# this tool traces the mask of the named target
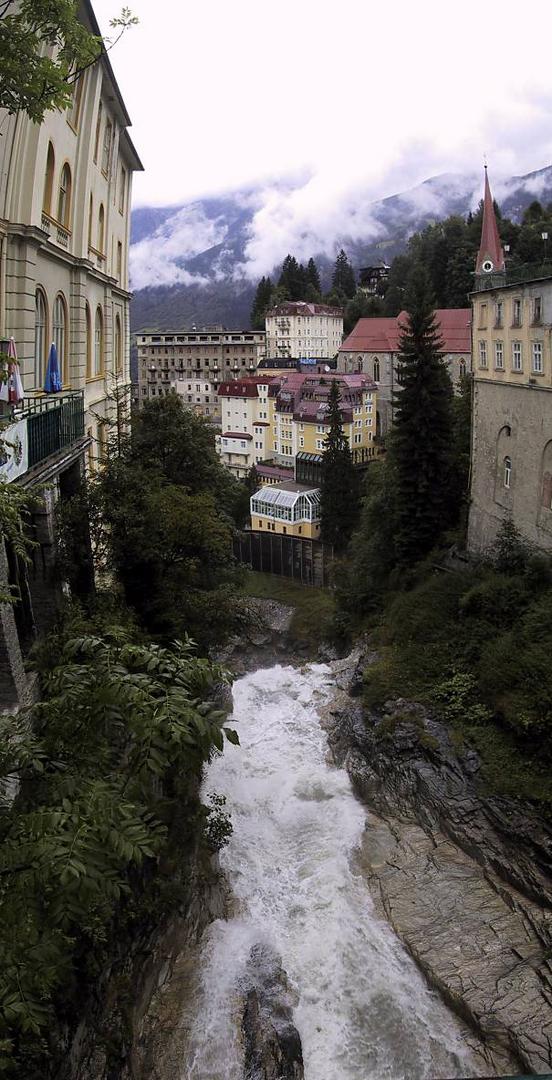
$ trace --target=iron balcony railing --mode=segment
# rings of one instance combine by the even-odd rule
[[[475,292],[487,291],[532,281],[536,281],[552,277],[552,262],[544,262],[540,264],[522,264],[516,267],[508,267],[505,272],[497,272],[482,276],[475,281],[474,288]]]
[[[66,449],[83,436],[85,431],[84,418],[84,394],[82,390],[64,394],[47,395],[33,400],[27,400],[22,407],[14,410],[13,421],[27,420],[28,458],[28,468],[32,468],[43,462],[49,457]]]

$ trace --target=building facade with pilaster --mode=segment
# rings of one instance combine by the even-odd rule
[[[475,291],[472,295],[473,319],[473,361],[474,383],[472,449],[472,476],[468,534],[468,547],[473,554],[484,554],[492,547],[502,524],[510,519],[531,547],[548,552],[552,551],[552,277],[540,275],[538,267],[507,271],[498,231],[488,177],[486,172],[481,244],[476,265]]]
[[[0,451],[0,480],[43,491],[42,501],[34,516],[34,563],[17,604],[2,606],[0,636],[0,708],[24,699],[26,683],[20,652],[54,617],[56,604],[53,505],[75,491],[86,464],[95,469],[113,412],[112,388],[129,384],[129,317],[128,260],[132,175],[142,167],[128,133],[130,121],[108,57],[104,55],[75,82],[71,106],[64,111],[49,110],[40,124],[33,123],[24,112],[0,115],[0,336],[3,353],[10,338],[14,339],[23,387],[23,398],[14,404],[0,401],[0,414],[7,425]],[[57,393],[44,393],[47,362],[51,343],[56,345],[63,389]],[[0,559],[0,585],[15,585],[24,569],[7,549]],[[89,0],[81,0],[78,6],[79,19],[92,34],[101,34]]]

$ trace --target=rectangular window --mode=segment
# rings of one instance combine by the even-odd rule
[[[108,119],[105,125],[101,167],[103,173],[107,176],[109,172],[109,167],[111,150],[112,132],[112,124]]]
[[[482,302],[480,306],[479,319],[479,328],[487,328],[487,304]]]
[[[522,342],[512,342],[512,370],[516,372],[522,372]]]
[[[495,309],[495,327],[500,328],[503,324],[503,301],[497,301]]]
[[[532,342],[532,369],[533,373],[539,374],[543,372],[543,350],[542,343],[538,342]]]
[[[515,327],[521,327],[521,299],[513,299],[513,310],[512,325]]]
[[[487,342],[484,340],[479,340],[479,366],[483,368],[487,368]]]
[[[536,325],[540,325],[542,321],[542,297],[535,297],[533,301],[533,323]]]
[[[503,341],[495,341],[495,368],[498,370],[504,370],[504,358]]]
[[[121,165],[120,178],[119,201],[119,211],[122,215],[125,209],[126,187],[127,178],[126,169]]]

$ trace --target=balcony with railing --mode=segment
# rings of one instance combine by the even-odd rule
[[[6,425],[1,431],[0,458],[0,480],[9,481],[22,477],[27,471],[46,464],[57,455],[70,450],[84,435],[84,394],[81,390],[64,394],[46,395],[26,400],[21,406],[14,409],[10,416],[2,417]]]

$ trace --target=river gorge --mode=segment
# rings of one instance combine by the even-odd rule
[[[185,949],[158,992],[141,1032],[140,1060],[148,1065],[128,1075],[164,1080],[394,1080],[495,1076],[525,1072],[547,1075],[546,1033],[552,1014],[546,998],[541,996],[547,914],[530,901],[522,911],[515,889],[497,888],[491,874],[447,839],[410,821],[398,792],[395,819],[382,803],[381,790],[372,807],[352,734],[361,707],[349,693],[361,663],[358,656],[330,664],[276,665],[245,674],[233,684],[233,718],[242,746],[230,746],[207,767],[203,797],[215,792],[225,797],[234,832],[219,858],[227,892],[223,917],[214,917],[194,949]],[[476,955],[479,970],[468,971]]]
[[[370,713],[361,702],[362,673],[371,659],[368,643],[359,643],[345,659],[290,664],[282,621],[275,636],[253,641],[245,664],[241,642],[236,645],[244,672],[233,682],[230,723],[239,732],[240,746],[227,745],[207,766],[201,797],[224,796],[234,831],[210,870],[190,864],[188,898],[174,919],[140,948],[131,966],[134,991],[126,1017],[128,1053],[119,1070],[106,1072],[91,1028],[91,1053],[70,1076],[98,1080],[439,1080],[443,1078],[552,1075],[551,833],[528,805],[484,795],[477,784],[478,755],[453,748],[446,727],[413,702],[389,701],[381,713]],[[118,1008],[107,1012],[108,1027],[117,1024]],[[224,658],[239,672],[238,656]]]

